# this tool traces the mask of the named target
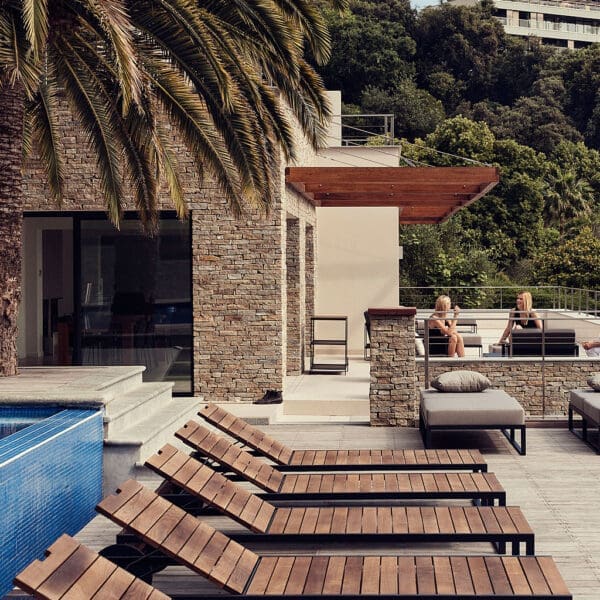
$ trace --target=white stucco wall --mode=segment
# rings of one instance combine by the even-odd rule
[[[398,224],[398,208],[317,208],[317,223],[316,314],[348,315],[349,333],[349,349],[352,354],[361,354],[363,346],[364,311],[371,307],[398,307],[399,269]]]

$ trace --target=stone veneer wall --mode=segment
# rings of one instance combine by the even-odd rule
[[[429,360],[429,374],[430,380],[441,373],[447,371],[461,369],[473,370],[482,373],[492,381],[493,387],[502,389],[519,401],[527,416],[532,418],[551,417],[562,417],[567,414],[569,395],[571,389],[588,387],[586,382],[590,374],[600,372],[600,359],[587,358],[575,359],[546,359],[542,370],[542,361],[535,359],[492,359],[459,360],[455,359]],[[425,387],[424,360],[418,360],[416,365],[417,373],[417,390]],[[418,398],[415,398],[415,405],[418,406]],[[545,381],[545,399],[543,385]]]
[[[300,219],[287,219],[286,224],[287,233],[286,246],[287,314],[287,356],[286,375],[297,375],[301,373],[301,341],[302,337],[301,292],[300,231]]]
[[[315,231],[313,226],[307,224],[305,228],[305,246],[304,250],[305,262],[305,283],[304,287],[305,297],[305,324],[304,347],[304,356],[310,356],[311,328],[311,318],[315,313]]]
[[[369,308],[371,327],[371,357],[370,380],[370,423],[374,426],[414,426],[417,419],[415,400],[415,384],[416,380],[415,361],[415,320],[416,308],[381,309]]]
[[[178,153],[183,186],[192,218],[192,247],[194,362],[194,390],[208,399],[218,401],[251,401],[261,396],[266,389],[282,389],[286,354],[286,237],[285,218],[297,217],[301,227],[312,231],[316,221],[315,208],[294,191],[286,189],[282,174],[276,201],[268,217],[249,209],[238,221],[229,214],[226,201],[211,181],[199,182],[195,166],[182,145]],[[104,206],[92,153],[87,148],[85,136],[63,111],[61,140],[65,146],[65,196],[62,211],[104,211]],[[56,211],[57,207],[47,193],[47,183],[39,162],[32,157],[25,168],[23,210],[37,212]],[[314,253],[311,242],[304,261],[310,272],[300,273],[300,298],[303,286],[314,279]],[[168,194],[163,193],[158,204],[161,210],[173,210]],[[314,294],[312,290],[300,301],[308,307]],[[125,202],[123,210],[135,210],[134,202]]]

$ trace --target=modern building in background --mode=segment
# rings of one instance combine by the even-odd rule
[[[529,38],[543,44],[572,49],[582,48],[593,43],[600,43],[600,0],[534,0],[530,1],[510,0],[494,0],[494,14],[503,24],[507,34]],[[478,0],[450,0],[451,4],[468,6],[476,4]]]
[[[299,143],[296,164],[281,163],[271,211],[263,215],[251,207],[237,220],[229,211],[227,200],[212,181],[198,182],[190,159],[182,165],[190,214],[188,221],[177,221],[167,197],[161,198],[159,232],[151,239],[144,235],[132,203],[128,203],[119,231],[107,221],[93,159],[76,124],[65,121],[61,125],[68,149],[66,198],[60,210],[52,203],[41,167],[32,157],[25,171],[25,207],[22,257],[23,301],[20,313],[18,346],[21,365],[143,365],[145,381],[173,381],[175,394],[201,396],[214,401],[252,401],[260,398],[266,390],[283,390],[284,376],[303,373],[310,350],[311,320],[314,315],[344,315],[348,318],[347,351],[363,355],[363,312],[371,307],[397,306],[399,279],[399,225],[440,222],[487,192],[498,180],[498,170],[490,166],[451,168],[400,168],[400,147],[394,146],[390,116],[379,115],[384,128],[376,133],[383,146],[359,146],[352,132],[366,128],[367,116],[359,116],[359,126],[344,134],[340,93],[331,93],[333,114],[327,147],[315,153],[304,140]]]

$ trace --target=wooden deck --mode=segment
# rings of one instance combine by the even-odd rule
[[[600,457],[565,429],[530,429],[528,456],[517,456],[499,432],[469,432],[465,434],[440,434],[435,441],[437,447],[467,447],[480,448],[489,464],[506,490],[508,504],[520,506],[536,535],[536,554],[553,556],[575,600],[597,600],[600,596]],[[266,430],[293,448],[363,448],[369,446],[377,448],[422,448],[418,432],[414,429],[372,428],[360,425],[298,425],[273,425]],[[322,548],[317,543],[312,547],[303,546],[302,552],[312,551],[316,555],[336,553],[342,555],[356,553],[405,555],[409,554],[464,555],[472,554],[495,555],[491,544],[440,543],[423,545],[382,546],[365,548],[359,544]],[[196,593],[206,590],[213,594],[220,592],[200,577],[181,567],[171,567],[155,577],[154,584],[168,594]],[[78,539],[96,550],[113,543],[119,528],[100,515],[78,535]],[[288,544],[277,547],[270,543],[251,547],[265,554],[280,552],[282,548],[290,548],[290,553],[298,550]],[[242,527],[223,517],[210,517],[210,524],[231,530]],[[160,479],[147,472],[140,472],[140,480],[147,484],[156,486]]]

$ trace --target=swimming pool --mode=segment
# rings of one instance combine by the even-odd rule
[[[0,428],[5,432],[14,431],[0,440],[0,598],[12,588],[12,578],[34,558],[42,558],[44,550],[62,533],[75,534],[93,518],[95,505],[101,499],[103,431],[101,411],[44,407],[0,406]]]
[[[29,426],[57,413],[60,409],[30,408],[22,408],[4,407],[0,406],[0,439],[7,437]]]

